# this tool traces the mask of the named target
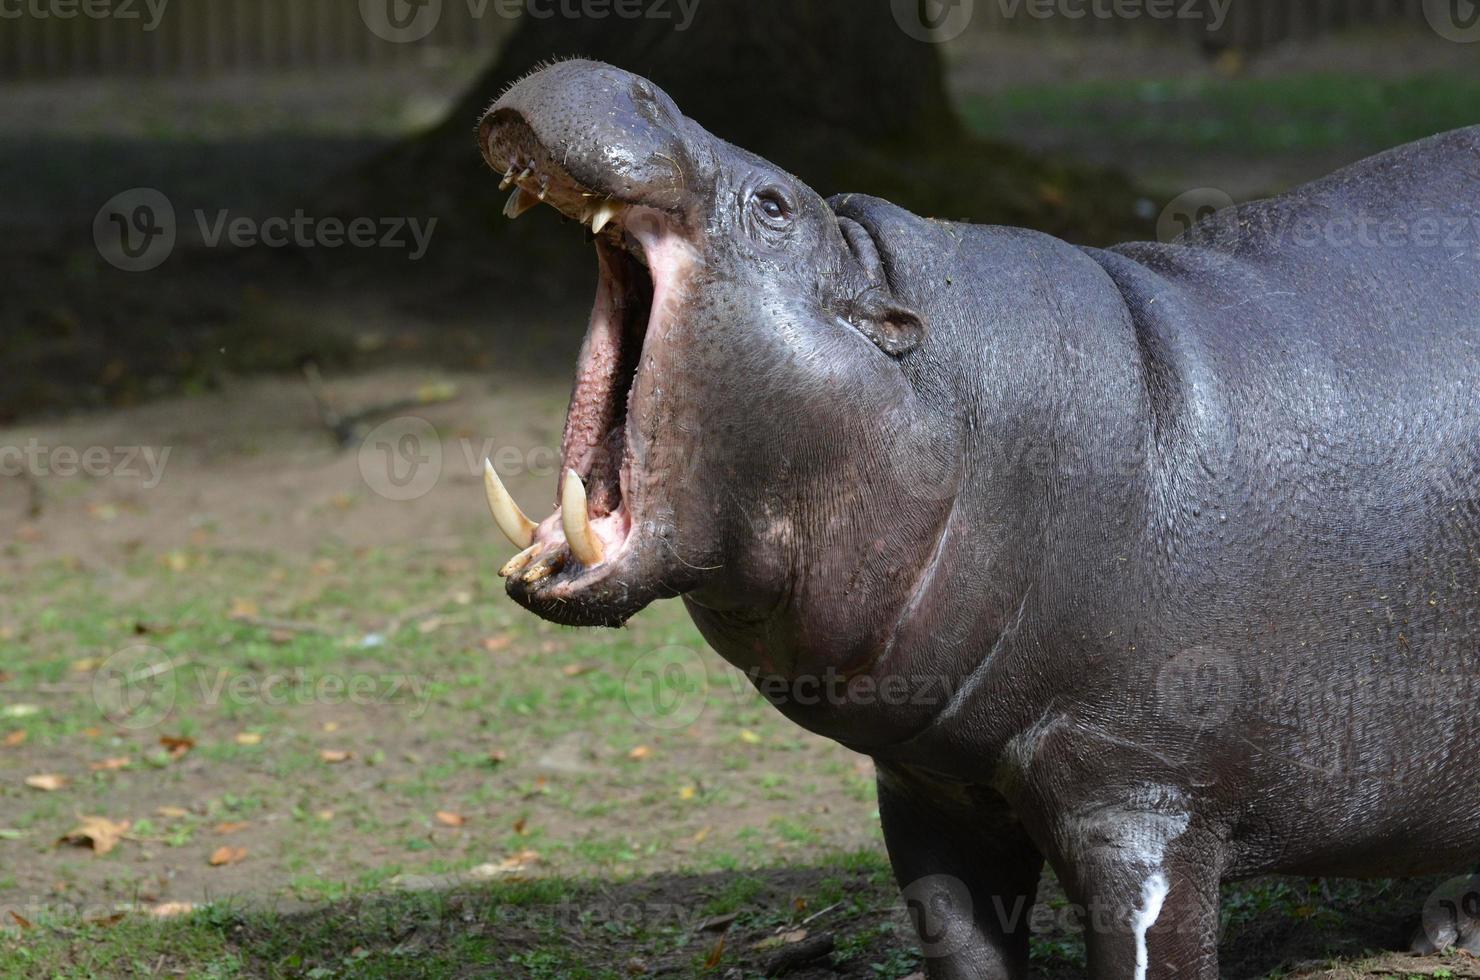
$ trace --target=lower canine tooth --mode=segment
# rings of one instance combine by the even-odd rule
[[[603,550],[601,542],[591,526],[588,511],[586,494],[583,483],[574,470],[567,470],[562,487],[562,526],[572,554],[587,567],[598,565],[603,559]]]
[[[525,516],[506,489],[496,473],[490,461],[485,460],[484,477],[485,494],[490,511],[497,525],[513,544],[522,549],[528,549],[532,543],[536,525]]]

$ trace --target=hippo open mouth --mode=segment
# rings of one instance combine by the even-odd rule
[[[594,238],[599,270],[595,300],[579,360],[562,442],[559,507],[548,519],[536,525],[517,508],[490,464],[485,463],[485,483],[491,510],[502,531],[523,550],[501,569],[511,597],[547,618],[573,625],[618,625],[653,598],[678,591],[664,580],[656,520],[644,521],[643,505],[652,482],[645,466],[648,441],[638,430],[646,396],[638,383],[648,345],[660,341],[681,297],[696,255],[681,231],[682,214],[670,197],[642,194],[622,180],[620,168],[575,175],[518,111],[494,109],[483,123],[479,140],[489,164],[503,175],[501,189],[512,190],[503,213],[512,220],[543,203],[578,223]]]

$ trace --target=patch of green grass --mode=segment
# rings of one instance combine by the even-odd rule
[[[1480,122],[1480,79],[1441,73],[1392,80],[1352,74],[1312,74],[1264,78],[1205,78],[1139,81],[1094,81],[1019,88],[963,100],[962,111],[969,124],[981,134],[1010,140],[1017,131],[1051,125],[1080,140],[1229,152],[1234,154],[1300,152],[1352,146],[1377,149]]]

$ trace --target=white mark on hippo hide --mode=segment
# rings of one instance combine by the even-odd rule
[[[1184,795],[1176,787],[1146,784],[1131,790],[1123,799],[1077,811],[1061,822],[1060,834],[1065,850],[1074,853],[1081,860],[1089,860],[1098,864],[1139,866],[1151,870],[1160,870],[1168,846],[1185,831],[1190,821]]]
[[[1147,879],[1142,888],[1142,907],[1136,912],[1132,924],[1136,941],[1136,961],[1135,980],[1145,980],[1147,974],[1149,959],[1147,933],[1157,920],[1164,901],[1169,891],[1168,881],[1164,873],[1158,872]]]

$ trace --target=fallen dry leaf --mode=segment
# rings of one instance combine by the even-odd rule
[[[71,670],[78,673],[89,673],[94,671],[104,662],[99,658],[85,658],[72,662],[71,666]]]
[[[485,651],[492,653],[501,651],[511,646],[513,639],[511,635],[507,634],[485,638],[481,644]]]
[[[260,744],[264,738],[260,733],[250,732],[240,732],[235,737],[235,742],[239,745],[248,746],[252,746]]]
[[[152,916],[159,918],[169,918],[190,913],[195,909],[194,903],[181,901],[159,903],[149,908],[148,913]]]
[[[533,850],[523,849],[498,862],[482,865],[470,872],[473,876],[482,877],[493,877],[517,874],[528,869],[532,865],[540,861],[540,854]]]
[[[702,844],[713,831],[713,826],[705,826],[695,833],[691,839],[692,843],[697,844]]]
[[[447,811],[436,811],[435,818],[437,822],[445,826],[452,827],[462,827],[466,822],[466,818],[458,813]]]
[[[744,742],[748,744],[758,744],[762,741],[762,737],[755,732],[749,729],[741,729],[739,733],[739,738]]]
[[[116,912],[106,915],[88,918],[84,920],[88,925],[103,926],[111,926],[123,921],[127,914],[126,912]]]
[[[336,813],[331,809],[324,809],[317,812],[316,816],[319,820],[327,822],[332,820]]]
[[[336,764],[345,762],[353,757],[353,753],[346,750],[341,750],[323,749],[319,754],[322,761],[331,764]]]
[[[214,851],[209,858],[209,865],[216,867],[238,863],[244,860],[247,855],[247,849],[243,847],[222,846]]]
[[[81,816],[79,825],[57,840],[57,845],[66,844],[90,847],[95,855],[102,855],[109,853],[116,845],[130,826],[130,821],[113,821],[105,817],[95,816]]]
[[[562,668],[562,674],[567,677],[571,678],[581,676],[596,669],[594,666],[586,664],[571,664]]]
[[[507,755],[506,751],[499,749],[493,749],[488,754],[488,759],[491,765],[497,766],[507,760]]]
[[[633,760],[642,760],[648,758],[651,754],[652,750],[646,745],[639,745],[629,751],[628,757]]]
[[[82,736],[92,739],[101,737],[102,731],[99,727],[91,726],[83,729],[81,732]]]
[[[527,823],[525,818],[520,818],[513,824],[513,829],[516,834],[521,836],[525,835]]]
[[[16,730],[7,734],[2,741],[5,747],[15,747],[19,746],[25,742],[28,736],[27,730]]]
[[[170,819],[176,819],[183,818],[189,815],[188,809],[176,806],[166,805],[157,808],[155,812],[159,816]]]
[[[708,954],[705,961],[705,969],[710,970],[716,969],[722,958],[725,946],[725,937],[722,935],[715,945]]]
[[[89,768],[93,771],[113,771],[125,768],[130,765],[131,761],[129,757],[112,757],[98,762],[90,763]]]
[[[38,774],[25,778],[25,784],[32,788],[43,791],[50,792],[59,790],[65,786],[67,781],[65,777],[57,774]]]
[[[679,792],[679,799],[686,801],[693,800],[697,794],[697,788],[692,785],[684,785]]]
[[[237,598],[232,600],[228,615],[230,619],[250,619],[257,618],[260,614],[259,604],[252,599],[242,598]]]
[[[250,825],[248,821],[238,821],[236,822],[224,822],[217,825],[213,828],[214,832],[221,835],[227,835],[232,834],[244,829]]]
[[[13,910],[10,910],[10,915],[12,918],[23,931],[34,927],[29,920]]]
[[[162,735],[159,739],[159,744],[166,749],[172,759],[179,759],[196,746],[195,740],[187,737]]]
[[[338,721],[327,721],[322,724],[322,731],[326,733],[331,733],[337,731],[340,726]]]

